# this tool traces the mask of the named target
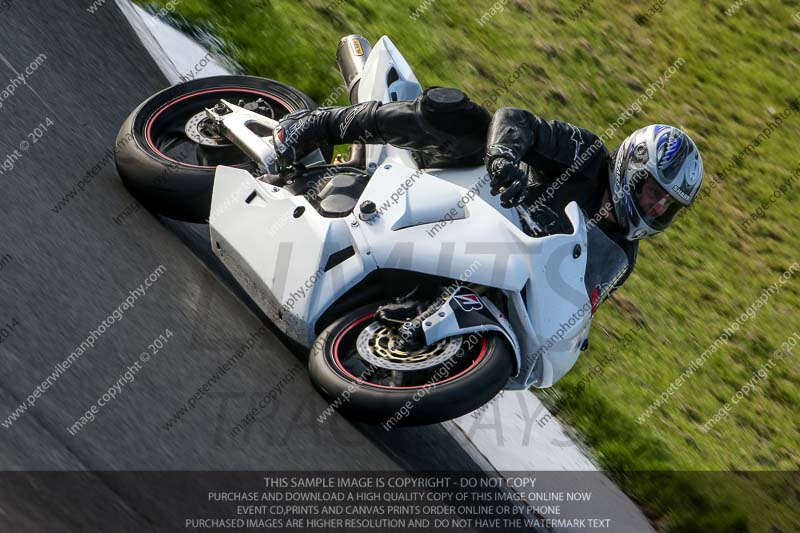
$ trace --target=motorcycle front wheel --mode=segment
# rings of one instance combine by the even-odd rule
[[[298,89],[270,79],[246,76],[218,76],[198,79],[172,86],[148,98],[131,113],[120,128],[115,145],[116,163],[119,174],[128,190],[149,210],[168,217],[189,222],[204,222],[209,217],[215,170],[219,164],[255,171],[257,166],[232,143],[215,133],[209,126],[204,109],[212,108],[222,99],[277,120],[295,110],[316,108],[314,101]]]
[[[394,427],[431,424],[453,419],[473,411],[492,399],[508,381],[513,371],[515,356],[507,340],[496,332],[473,333],[447,339],[413,352],[403,350],[391,330],[379,324],[374,317],[379,304],[375,303],[354,310],[328,326],[318,337],[310,352],[309,369],[312,382],[334,409],[351,419],[381,425],[388,430]]]

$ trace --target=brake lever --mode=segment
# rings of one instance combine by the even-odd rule
[[[285,182],[284,178],[278,174],[265,173],[261,175],[258,179],[270,185],[275,186],[282,186]]]
[[[523,221],[528,227],[533,235],[530,236],[537,237],[542,235],[546,233],[543,228],[536,222],[533,219],[528,211],[528,207],[523,202],[515,206],[515,208],[518,214]]]

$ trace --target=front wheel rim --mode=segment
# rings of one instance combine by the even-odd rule
[[[486,357],[488,350],[488,343],[486,337],[481,335],[479,352],[473,355],[464,353],[463,360],[454,365],[442,379],[435,379],[444,367],[435,368],[415,376],[408,376],[422,383],[407,385],[386,384],[386,371],[372,370],[374,367],[359,357],[354,343],[349,347],[344,345],[343,341],[351,337],[357,327],[374,318],[375,314],[371,313],[354,321],[341,331],[337,335],[333,342],[332,353],[333,364],[338,372],[349,380],[357,383],[362,386],[371,387],[386,390],[417,390],[440,385],[451,382],[464,376],[473,371]],[[354,357],[358,357],[367,370],[363,372],[354,371],[355,364]],[[449,375],[451,369],[454,375]],[[404,373],[411,374],[415,371]],[[429,377],[433,372],[433,378]]]
[[[243,87],[218,87],[218,88],[199,90],[176,98],[160,106],[146,121],[144,130],[146,142],[149,148],[160,157],[176,165],[193,168],[206,169],[214,169],[217,165],[205,165],[179,160],[175,154],[165,148],[173,135],[175,139],[185,136],[184,129],[185,123],[198,113],[204,106],[211,107],[210,103],[224,98],[236,101],[236,94],[244,94],[267,98],[279,106],[276,115],[276,120],[299,108],[276,94],[262,90]],[[190,99],[196,99],[200,97],[206,97],[201,100],[194,102],[183,112],[176,117],[164,120],[166,114],[176,109],[176,105]],[[243,161],[224,163],[229,166],[241,167],[251,163],[246,155],[241,154]],[[214,93],[218,93],[216,98],[208,98]],[[192,143],[193,141],[187,137],[185,142]],[[167,136],[161,135],[166,132]]]

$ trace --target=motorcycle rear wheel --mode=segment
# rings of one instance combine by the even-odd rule
[[[115,148],[118,173],[128,190],[148,209],[158,214],[188,222],[205,222],[209,216],[216,165],[228,165],[255,171],[257,167],[247,156],[225,139],[214,134],[205,127],[203,111],[223,99],[235,104],[258,105],[256,111],[277,120],[289,113],[301,109],[313,109],[317,107],[312,99],[297,89],[270,79],[246,76],[217,76],[198,79],[172,86],[148,98],[130,114],[119,130]],[[330,156],[330,148],[324,147],[323,154]]]
[[[354,420],[383,425],[385,429],[402,426],[431,424],[453,419],[473,411],[492,399],[503,387],[511,376],[515,358],[508,341],[497,332],[473,333],[474,342],[466,335],[462,336],[460,354],[448,359],[448,363],[421,371],[401,372],[401,374],[420,374],[399,377],[364,360],[358,353],[357,344],[359,335],[375,322],[374,316],[379,304],[375,303],[354,310],[331,324],[320,333],[310,352],[309,369],[312,383],[337,411]]]

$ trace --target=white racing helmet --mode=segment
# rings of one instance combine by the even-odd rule
[[[697,146],[685,132],[672,126],[657,124],[640,129],[625,139],[618,149],[612,154],[609,172],[610,190],[616,218],[629,240],[635,240],[659,233],[666,229],[680,210],[691,205],[697,196],[703,179],[703,163]]]

